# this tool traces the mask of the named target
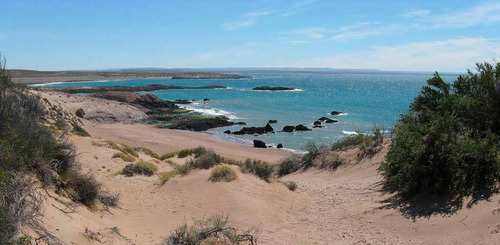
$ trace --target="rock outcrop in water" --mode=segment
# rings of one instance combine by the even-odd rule
[[[99,92],[91,94],[90,96],[100,98],[122,102],[138,105],[142,106],[150,110],[161,108],[179,108],[174,102],[163,100],[152,94],[140,94],[133,92],[131,92],[107,91],[109,92]]]
[[[339,115],[343,112],[336,111],[333,111],[329,114],[334,115]]]
[[[259,148],[267,148],[267,146],[265,142],[258,140],[254,140],[253,143],[254,143],[254,147]]]
[[[287,87],[276,87],[264,86],[260,86],[262,87],[257,87],[253,88],[253,90],[264,91],[282,91],[291,90],[295,90],[295,88]]]
[[[274,124],[279,122],[276,120],[269,120],[268,123],[270,124]]]
[[[285,126],[282,131],[285,132],[293,132],[295,130],[295,126]]]
[[[310,129],[305,126],[301,124],[300,124],[296,126],[295,125],[295,130],[298,131],[311,131],[311,129]]]
[[[271,132],[275,131],[274,130],[270,124],[266,124],[266,126],[262,127],[244,127],[238,131],[234,131],[233,134],[237,135],[252,134],[265,134]]]

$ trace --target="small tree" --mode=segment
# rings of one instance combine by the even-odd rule
[[[420,95],[415,98],[408,113],[403,115],[395,126],[392,146],[386,157],[387,163],[384,167],[388,186],[398,191],[404,196],[408,197],[423,192],[437,193],[453,198],[471,195],[476,198],[483,198],[497,188],[500,178],[500,62],[494,67],[491,63],[477,64],[477,74],[469,71],[467,75],[459,76],[453,84],[446,83],[437,72],[434,77],[428,80]]]

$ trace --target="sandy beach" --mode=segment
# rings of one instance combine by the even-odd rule
[[[75,145],[83,171],[93,174],[106,190],[120,194],[120,203],[118,208],[90,210],[84,206],[79,206],[71,213],[61,212],[66,208],[53,198],[47,196],[47,203],[43,221],[49,231],[67,244],[95,244],[96,240],[91,240],[85,235],[87,230],[98,232],[100,241],[115,244],[157,244],[183,223],[208,217],[215,214],[227,214],[232,225],[241,229],[259,227],[258,244],[491,244],[498,244],[499,220],[500,197],[494,196],[490,201],[483,201],[469,208],[465,208],[454,214],[438,214],[410,217],[400,209],[389,206],[392,195],[382,191],[383,178],[377,169],[386,154],[390,142],[386,140],[381,151],[371,158],[357,159],[359,149],[355,148],[338,153],[348,163],[333,171],[313,168],[267,182],[253,175],[241,173],[236,166],[230,166],[237,172],[238,180],[228,183],[215,183],[208,181],[210,170],[195,170],[185,176],[177,176],[161,186],[156,176],[127,177],[117,174],[127,163],[111,156],[117,151],[99,144],[105,139],[134,146],[147,147],[160,154],[187,148],[202,146],[213,150],[224,156],[236,159],[252,158],[275,163],[292,153],[275,149],[260,149],[224,141],[202,133],[163,129],[135,123],[113,123],[82,119],[86,129],[93,137],[70,136],[69,140]],[[85,108],[90,114],[99,112],[107,117],[118,118],[126,116],[112,114],[127,111],[130,122],[140,119],[142,115],[132,107],[122,110],[117,110],[121,103],[101,99],[50,92],[41,94],[41,97],[73,114],[77,108]],[[158,163],[159,172],[173,170],[171,165],[140,153],[139,159]],[[299,188],[294,192],[287,189],[281,182],[294,180]],[[173,158],[172,162],[183,163],[187,159]]]

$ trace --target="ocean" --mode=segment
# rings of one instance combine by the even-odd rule
[[[165,100],[197,100],[187,108],[209,115],[224,115],[234,121],[244,121],[249,126],[265,126],[269,119],[278,120],[277,124],[271,124],[275,131],[280,131],[284,126],[303,124],[310,128],[317,119],[324,116],[338,120],[338,123],[324,124],[325,128],[316,128],[311,131],[290,133],[280,132],[257,136],[251,135],[238,136],[222,134],[226,130],[236,131],[245,126],[240,125],[213,129],[207,132],[213,136],[244,144],[251,144],[255,138],[274,146],[281,143],[289,150],[302,151],[307,143],[311,141],[321,144],[330,144],[345,136],[358,132],[367,133],[377,124],[389,132],[401,114],[408,111],[408,107],[432,75],[398,74],[307,74],[268,73],[264,74],[240,74],[251,78],[245,79],[216,79],[204,80],[146,79],[115,81],[97,81],[43,84],[47,87],[64,87],[133,86],[153,84],[196,86],[209,85],[223,85],[229,89],[183,90],[164,90],[149,92]],[[258,86],[281,86],[297,88],[293,91],[255,91],[251,89]],[[456,76],[442,76],[445,81],[452,82]],[[330,111],[339,111],[343,113],[335,117],[330,115]]]

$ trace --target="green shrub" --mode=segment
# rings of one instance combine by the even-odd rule
[[[129,177],[133,176],[137,174],[142,175],[151,176],[158,170],[157,166],[152,163],[146,162],[137,162],[139,163],[132,164],[128,164],[122,169],[121,174],[125,175],[125,176]]]
[[[204,153],[208,151],[206,148],[200,146],[195,148],[192,151],[192,152],[195,156],[196,158],[203,154]]]
[[[68,185],[73,191],[73,197],[72,195],[73,200],[80,202],[85,205],[89,207],[93,206],[98,196],[101,186],[93,176],[89,174],[81,174],[77,172],[72,172],[68,181]]]
[[[218,166],[214,168],[213,168],[210,175],[209,180],[213,182],[218,182],[222,181],[226,182],[230,182],[237,179],[237,177],[236,173],[231,167],[227,166]]]
[[[352,147],[359,147],[361,152],[360,153],[360,157],[368,156],[372,156],[379,152],[382,148],[381,147],[384,138],[381,127],[375,125],[373,129],[371,134],[357,133],[359,134],[344,137],[339,140],[331,145],[331,150],[336,151],[345,150]]]
[[[180,150],[177,154],[178,159],[179,158],[183,158],[193,154],[193,153],[192,149],[182,149],[184,150]]]
[[[122,148],[116,143],[110,140],[106,140],[104,141],[106,145],[110,148],[115,150],[122,151]]]
[[[158,170],[158,168],[154,163],[148,162],[144,162],[143,161],[135,163],[135,165],[141,168],[147,168],[152,171],[155,172],[159,171]]]
[[[250,173],[255,175],[264,180],[268,181],[272,174],[274,170],[274,169],[273,165],[269,164],[269,163],[258,160],[254,160],[248,159],[244,161],[240,168],[243,173]]]
[[[290,190],[293,191],[295,191],[297,187],[297,184],[293,181],[288,181],[283,184]]]
[[[460,76],[451,84],[444,82],[438,74],[428,80],[420,95],[416,97],[410,107],[409,113],[402,115],[395,127],[393,134],[392,144],[383,167],[385,176],[387,180],[387,186],[399,192],[403,197],[409,197],[422,192],[438,193],[450,198],[467,196],[472,195],[473,199],[484,198],[497,189],[500,178],[500,105],[500,62],[494,67],[490,63],[477,64],[477,74],[470,72],[466,75]]]
[[[74,133],[79,136],[86,137],[90,137],[90,134],[84,129],[76,123],[73,123],[71,124],[73,128],[73,133]]]
[[[190,168],[195,169],[208,169],[216,165],[220,164],[223,160],[221,156],[210,150],[207,150],[200,154],[195,160],[189,161],[186,163]]]
[[[186,164],[179,164],[175,166],[175,170],[178,174],[185,175],[189,173],[190,169],[189,165],[192,165],[187,163],[189,162],[184,163]]]
[[[160,185],[164,185],[169,179],[173,178],[177,175],[177,171],[175,170],[171,171],[158,173],[158,177],[159,179]]]
[[[133,149],[135,148],[132,148],[132,147],[125,144],[120,144],[122,145],[121,150],[122,152],[127,153],[135,157],[139,157],[138,153]]]
[[[134,148],[134,150],[143,152],[145,154],[151,157],[151,158],[160,159],[160,157],[154,152],[148,148],[144,147],[138,147]]]
[[[171,158],[177,155],[178,152],[169,152],[171,153],[166,153],[159,157],[161,158],[158,159],[162,160],[166,160],[165,159]]]
[[[117,152],[113,154],[112,158],[121,158],[123,161],[128,162],[134,162],[135,160],[135,158],[125,153],[119,152]]]
[[[279,177],[290,174],[299,170],[302,166],[301,159],[299,156],[295,155],[291,155],[280,162],[277,166],[277,173]]]

